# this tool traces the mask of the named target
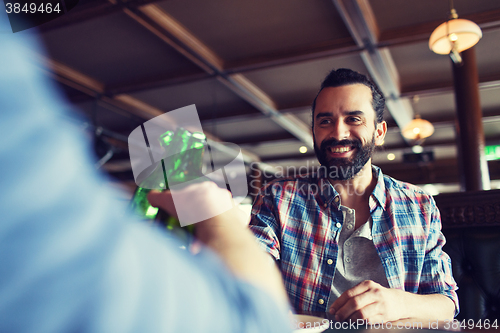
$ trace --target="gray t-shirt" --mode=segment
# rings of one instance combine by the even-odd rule
[[[380,284],[388,288],[389,286],[382,263],[373,243],[372,235],[371,231],[373,222],[371,218],[355,231],[355,210],[344,206],[340,206],[344,216],[344,220],[338,241],[338,256],[328,304],[328,308],[342,293],[365,280],[371,280]]]

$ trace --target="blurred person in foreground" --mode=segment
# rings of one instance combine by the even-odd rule
[[[278,270],[272,265],[266,265],[267,257],[258,247],[251,233],[238,221],[241,217],[235,209],[198,224],[199,237],[212,251],[205,249],[196,257],[178,250],[179,245],[167,239],[160,231],[138,221],[125,213],[127,209],[112,198],[117,195],[103,185],[103,177],[94,171],[86,140],[72,129],[63,119],[65,105],[50,83],[28,59],[29,52],[38,52],[37,40],[27,32],[11,34],[6,13],[2,8],[0,16],[0,181],[2,192],[0,203],[0,332],[229,332],[289,332],[288,302]],[[228,194],[213,184],[207,183],[184,190],[198,207],[210,209],[215,197]],[[173,212],[170,193],[151,193],[151,202]],[[273,276],[271,284],[263,283],[263,276]]]
[[[383,118],[385,100],[379,89],[365,76],[348,69],[332,70],[325,79],[312,105],[312,129],[316,155],[321,165],[317,172],[273,181],[262,188],[254,203],[250,227],[266,250],[280,267],[292,306],[297,312],[330,312],[340,321],[363,319],[372,322],[396,321],[411,318],[427,320],[450,320],[458,311],[457,286],[452,276],[450,257],[441,250],[445,240],[441,230],[440,215],[433,198],[416,186],[393,179],[371,164],[371,157],[376,146],[382,145],[387,131],[387,125]]]

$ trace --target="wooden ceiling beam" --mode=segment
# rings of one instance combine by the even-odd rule
[[[111,86],[106,90],[106,94],[112,95],[134,92],[182,83],[193,82],[219,74],[226,75],[308,61],[327,57],[361,53],[365,49],[364,45],[359,46],[350,38],[344,38],[309,46],[303,48],[224,63],[212,51],[204,52],[207,48],[170,16],[156,6],[151,4],[159,0],[132,0],[124,3],[113,0],[97,4],[93,3],[81,5],[60,18],[46,23],[39,28],[42,32],[60,28],[102,16],[111,14],[122,10],[170,45],[204,70],[205,74],[191,73],[184,73],[163,78],[157,78]],[[383,31],[377,31],[376,35],[381,37],[374,46],[376,48],[425,41],[442,21],[435,21],[428,23],[415,25]],[[500,9],[462,16],[479,24],[484,31],[500,28]],[[210,62],[208,67],[191,53],[186,53],[182,45],[190,46],[194,52],[212,60],[218,70],[212,72]],[[142,11],[155,22],[147,22],[137,15],[137,11],[140,7],[145,7]],[[165,36],[164,28],[173,33],[170,39]],[[371,27],[375,26],[373,16],[370,17]],[[436,86],[435,88],[439,92],[440,87]],[[180,39],[176,44],[175,39]],[[405,91],[404,96],[409,92]]]
[[[224,64],[224,73],[242,73],[248,71],[281,66],[294,63],[298,63],[328,57],[360,53],[365,48],[357,46],[351,38],[343,38],[298,49],[229,62]],[[78,6],[74,9],[56,20],[50,21],[40,26],[39,30],[43,32],[61,28],[121,11],[127,9],[135,9],[160,1],[158,0],[131,0],[127,2],[118,2],[114,0],[100,3],[96,5],[94,2]],[[443,20],[386,30],[378,32],[379,38],[376,47],[385,47],[427,41],[433,30],[447,18],[443,18]],[[483,12],[460,17],[476,22],[484,31],[500,29],[500,9]]]
[[[345,38],[309,46],[295,50],[290,50],[273,54],[269,54],[251,58],[238,60],[224,63],[224,74],[241,73],[268,68],[276,67],[330,57],[361,53],[365,49],[355,44],[352,38]],[[445,20],[422,24],[412,25],[379,32],[380,39],[374,46],[378,48],[427,41],[433,30]],[[494,10],[465,16],[462,17],[473,21],[479,24],[484,31],[492,30],[500,28],[500,10]]]
[[[115,112],[116,108],[139,117],[144,120],[148,120],[157,116],[165,114],[165,112],[130,96],[125,94],[109,97],[103,95],[104,91],[104,85],[98,81],[83,74],[69,67],[52,60],[46,59],[42,55],[31,54],[31,58],[36,61],[37,65],[48,75],[54,78],[58,81],[93,97],[98,101],[98,104]],[[244,161],[248,163],[260,161],[259,157],[242,149],[241,151]],[[210,141],[211,139],[213,145],[218,145],[222,140],[205,131],[204,133]]]
[[[212,64],[205,61],[205,59],[201,58],[197,55],[195,55],[182,45],[181,41],[176,41],[173,37],[166,34],[163,27],[165,19],[156,22],[154,21],[158,16],[156,12],[160,10],[158,6],[150,5],[154,7],[155,14],[148,13],[152,10],[146,7],[149,6],[142,7],[141,10],[135,9],[123,9],[124,13],[148,30],[179,53],[204,71],[210,75],[215,74],[214,68],[212,68]],[[148,17],[148,14],[153,17]]]
[[[359,53],[364,50],[364,46],[359,46],[355,44],[351,38],[343,38],[326,43],[322,43],[317,45],[310,45],[305,48],[261,56],[248,59],[243,59],[226,63],[225,69],[227,73],[243,72],[281,66],[294,63],[298,63],[327,57],[347,55]],[[377,27],[378,42],[373,46],[380,48],[427,41],[433,31],[437,26],[445,21],[444,17],[442,21],[436,21],[420,24],[379,31]],[[477,23],[484,31],[494,30],[500,28],[500,9],[462,16],[462,18],[468,19]],[[373,22],[373,18],[369,19]]]
[[[354,43],[351,38],[343,38],[326,43],[322,43],[317,45],[310,45],[305,48],[261,56],[248,59],[243,59],[226,63],[225,69],[227,73],[243,72],[303,62],[328,57],[345,55],[359,53],[364,50],[364,46],[360,47]],[[444,18],[442,21],[436,21],[428,23],[407,26],[378,32],[379,39],[375,46],[378,47],[386,47],[409,43],[415,43],[428,40],[433,30],[440,24],[444,22]],[[500,28],[500,10],[494,10],[462,16],[479,24],[483,31],[498,29]]]
[[[224,71],[224,63],[219,57],[184,27],[172,17],[166,13],[158,5],[148,5],[135,9],[127,9],[123,11],[139,23],[144,26],[156,35],[162,40],[201,68],[210,75],[215,74],[219,81],[243,99],[302,141],[308,146],[312,148],[312,136],[307,126],[298,118],[292,115],[282,115],[278,110],[275,102],[264,92],[241,74],[229,74]]]
[[[27,51],[30,58],[46,75],[51,77],[57,81],[81,92],[90,96],[95,97],[103,94],[105,89],[104,84],[65,65],[36,53]]]
[[[188,53],[202,61],[210,70],[203,66],[202,68],[210,74],[213,72],[222,72],[224,63],[222,59],[190,32],[171,16],[165,12],[157,5],[151,4],[133,10],[133,12],[137,14],[141,13],[142,18],[146,19],[147,23],[153,22],[156,25],[162,29],[161,34],[163,36],[168,36],[174,43],[168,42],[165,40],[170,46],[175,46],[175,48],[183,54],[187,51]],[[135,16],[131,18],[137,19]],[[138,22],[142,24],[144,22]]]
[[[311,45],[304,49],[294,50],[261,56],[248,59],[243,59],[226,63],[226,71],[231,73],[238,72],[243,72],[281,66],[294,63],[298,63],[328,57],[360,53],[364,50],[364,47],[360,47],[353,43],[352,39],[341,39],[325,44]],[[428,40],[434,29],[446,19],[440,21],[436,21],[423,24],[412,25],[388,30],[383,30],[379,32],[379,39],[375,46],[376,48],[380,48],[406,44],[416,43]],[[493,10],[491,11],[462,16],[465,18],[475,22],[485,31],[500,29],[500,10]]]

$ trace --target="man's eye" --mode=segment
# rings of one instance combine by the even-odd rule
[[[362,120],[358,117],[350,117],[346,120],[348,120],[348,122],[355,123],[359,122]]]
[[[328,119],[323,119],[318,123],[323,124],[329,124],[331,121]]]

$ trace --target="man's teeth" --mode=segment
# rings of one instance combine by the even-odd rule
[[[349,147],[331,147],[329,148],[332,153],[342,153],[350,151],[352,149]]]

